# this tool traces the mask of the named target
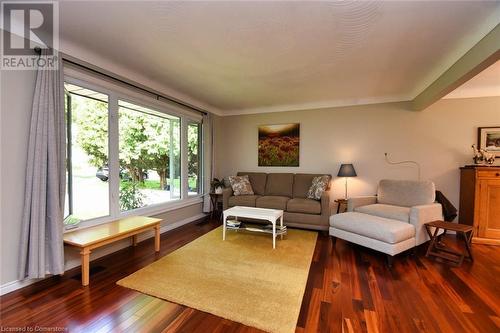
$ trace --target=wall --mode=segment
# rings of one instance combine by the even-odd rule
[[[0,278],[1,294],[23,285],[16,282],[17,278],[19,249],[22,213],[24,197],[24,184],[32,100],[35,84],[36,73],[32,71],[19,70],[15,71],[1,71],[0,76],[0,175],[1,188],[0,193]],[[162,232],[166,231],[183,223],[187,223],[203,217],[201,202],[194,205],[163,213],[157,216],[164,219]],[[94,259],[117,250],[130,244],[125,241],[94,251],[90,259]],[[77,252],[67,249],[65,255],[66,269],[79,265],[79,256]],[[23,284],[32,282],[28,281]]]
[[[349,179],[349,196],[370,195],[375,194],[377,181],[384,178],[403,179],[417,179],[416,167],[410,166],[390,166],[385,161],[384,152],[388,152],[391,159],[396,161],[412,159],[420,162],[422,179],[431,179],[442,192],[458,207],[459,195],[459,167],[465,164],[471,163],[471,145],[477,141],[477,126],[500,126],[500,97],[442,100],[421,112],[409,111],[408,103],[393,103],[326,109],[221,117],[216,123],[217,175],[223,177],[234,174],[239,171],[286,172],[301,172],[328,173],[335,176],[341,163],[353,162],[359,177]],[[274,124],[300,122],[301,139],[300,146],[300,167],[295,168],[269,167],[257,167],[257,126],[263,124]],[[334,179],[334,196],[344,197],[344,179]]]

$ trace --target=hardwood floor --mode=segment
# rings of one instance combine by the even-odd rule
[[[391,270],[385,264],[385,257],[379,253],[338,240],[334,250],[327,234],[319,234],[296,332],[500,332],[500,247],[473,244],[475,263],[465,262],[457,268],[424,257],[426,245],[418,249],[416,256],[398,255]],[[161,252],[153,255],[153,239],[146,240],[137,246],[121,250],[91,263],[91,282],[89,287],[81,287],[78,268],[68,272],[62,277],[54,277],[1,297],[0,312],[2,331],[7,327],[22,327],[62,329],[72,332],[259,332],[261,331],[199,311],[151,297],[116,285],[116,281],[147,265],[216,227],[215,221],[199,225],[191,224],[162,235]],[[448,236],[445,242],[455,243],[455,236]]]

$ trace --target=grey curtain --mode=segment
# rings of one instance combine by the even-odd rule
[[[214,135],[213,130],[213,116],[209,113],[203,116],[203,120],[204,152],[204,193],[203,212],[207,213],[211,211],[211,204],[209,195],[210,187],[210,183],[214,176],[214,150],[213,139]]]
[[[25,198],[22,225],[19,278],[41,278],[48,274],[64,274],[63,229],[63,222],[65,191],[65,124],[62,61],[58,61],[58,70],[38,68],[32,110],[26,172]],[[46,56],[46,51],[42,50],[42,57]]]

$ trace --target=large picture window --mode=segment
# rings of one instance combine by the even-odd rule
[[[165,202],[181,198],[180,179],[180,118],[163,114],[145,107],[119,100],[119,150],[120,172],[120,210],[128,210]]]
[[[167,208],[172,203],[182,203],[202,194],[202,162],[201,117],[189,116],[181,112],[170,111],[159,102],[143,102],[120,92],[116,92],[77,80],[69,79],[65,84],[67,131],[67,188],[65,214],[89,223],[109,220],[135,212],[142,214],[155,213]]]
[[[109,185],[107,181],[108,173],[108,95],[66,83],[66,94],[67,142],[68,161],[67,166],[67,184],[66,215],[71,215],[82,220],[86,220],[109,215]]]

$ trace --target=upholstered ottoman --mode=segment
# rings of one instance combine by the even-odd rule
[[[396,220],[357,212],[348,212],[330,216],[330,224],[329,233],[334,243],[336,238],[338,238],[363,246],[388,254],[389,265],[392,265],[392,256],[416,246],[415,231],[415,227],[411,224]]]

